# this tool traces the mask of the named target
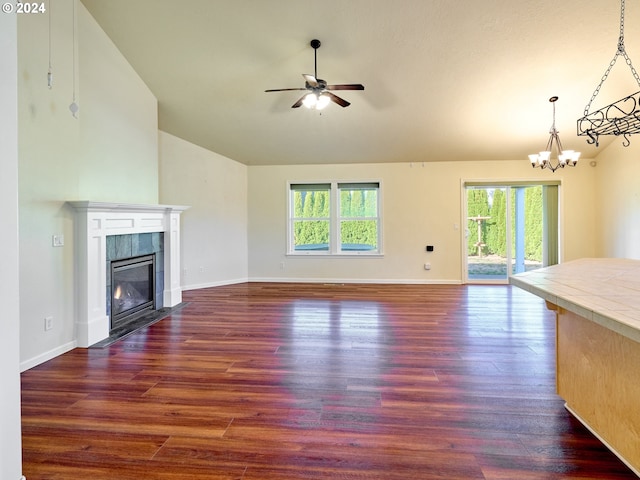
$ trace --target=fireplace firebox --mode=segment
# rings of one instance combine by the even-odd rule
[[[155,310],[155,254],[141,256],[111,261],[111,322],[110,329],[113,330],[126,324],[151,310]]]

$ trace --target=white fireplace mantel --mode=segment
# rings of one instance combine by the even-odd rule
[[[76,294],[77,298],[76,321],[77,346],[88,347],[109,337],[110,321],[106,311],[106,237],[112,235],[164,232],[164,282],[163,303],[164,307],[173,307],[182,302],[182,292],[180,284],[180,216],[189,206],[165,205],[149,205],[80,201],[67,202],[76,209]]]

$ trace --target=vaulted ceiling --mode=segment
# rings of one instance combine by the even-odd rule
[[[613,0],[586,2],[582,0],[320,0],[81,0],[159,100],[159,129],[248,165],[324,163],[403,162],[522,159],[544,148],[552,120],[551,96],[558,95],[556,124],[565,147],[580,150],[586,158],[597,156],[598,150],[576,135],[576,121],[582,114],[615,52],[619,34],[620,3]],[[335,92],[352,104],[345,109],[333,104],[321,112],[291,106],[302,92],[264,93],[266,89],[304,86],[303,73],[314,73],[314,57],[309,42],[316,37],[323,43],[318,52],[318,76],[330,83],[363,83],[365,91]],[[623,58],[618,61],[594,102],[592,111],[640,89]],[[640,4],[629,1],[626,7],[625,45],[632,60],[640,61]]]

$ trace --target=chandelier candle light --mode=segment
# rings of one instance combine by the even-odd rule
[[[559,168],[563,168],[567,166],[575,167],[581,154],[573,150],[564,150],[559,137],[559,133],[555,125],[555,102],[559,99],[556,95],[549,99],[553,106],[553,122],[550,131],[550,137],[547,143],[545,150],[538,153],[529,155],[529,159],[533,168],[538,167],[542,169],[548,169],[554,172]],[[554,142],[558,153],[556,162],[554,163],[551,158]]]

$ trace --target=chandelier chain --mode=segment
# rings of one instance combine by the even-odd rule
[[[616,53],[607,68],[584,110],[584,114],[586,117],[589,113],[592,103],[599,93],[602,86],[607,79],[612,69],[616,62],[619,55],[622,55],[630,69],[640,88],[640,76],[634,67],[630,58],[625,50],[624,41],[624,29],[625,7],[625,0],[621,0],[620,31]]]

